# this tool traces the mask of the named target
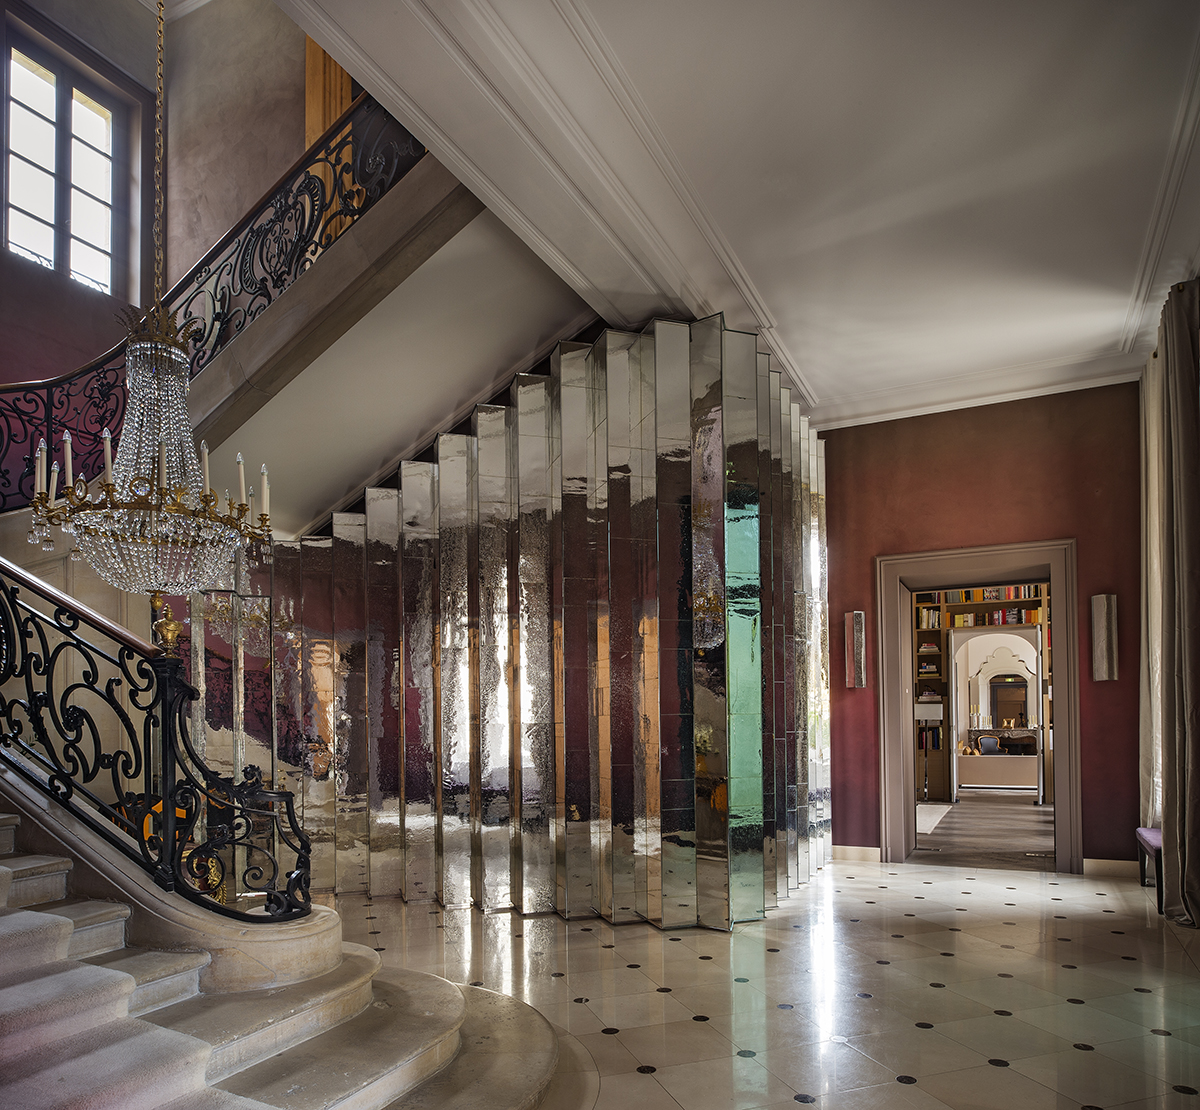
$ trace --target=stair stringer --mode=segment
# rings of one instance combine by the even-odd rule
[[[11,771],[0,770],[0,800],[23,816],[22,835],[29,848],[74,859],[72,886],[81,896],[119,900],[132,907],[126,935],[130,944],[154,949],[208,951],[212,961],[201,971],[200,986],[205,993],[234,993],[298,983],[335,969],[343,958],[341,918],[332,910],[315,904],[310,915],[297,921],[249,925],[195,905],[180,895],[160,889],[147,874],[113,848],[66,809],[26,788]]]

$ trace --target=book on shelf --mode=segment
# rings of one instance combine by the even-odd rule
[[[1027,585],[993,586],[950,590],[944,591],[945,604],[972,604],[994,600],[1015,600],[1041,598],[1041,586],[1037,584]]]
[[[916,741],[918,750],[929,750],[936,751],[941,750],[942,736],[942,726],[931,726],[917,729]]]

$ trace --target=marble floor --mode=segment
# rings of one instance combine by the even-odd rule
[[[837,862],[761,922],[738,926],[730,935],[694,929],[665,934],[645,925],[611,926],[598,919],[518,918],[354,895],[337,898],[347,939],[377,947],[387,965],[412,967],[513,995],[533,1004],[559,1029],[563,1063],[544,1107],[555,1110],[776,1110],[804,1103],[825,1110],[1087,1110],[1200,1110],[1200,935],[1165,924],[1137,881],[1014,871]]]

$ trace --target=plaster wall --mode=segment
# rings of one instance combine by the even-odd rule
[[[153,90],[155,82],[156,15],[139,0],[25,0],[27,5],[94,50],[143,87]]]
[[[1138,811],[1138,704],[1140,521],[1139,396],[1136,382],[835,430],[825,433],[832,659],[831,719],[834,840],[838,845],[880,846],[880,739],[873,558],[882,555],[1072,537],[1076,539],[1081,643],[1088,642],[1090,595],[1116,593],[1121,614],[1118,648],[1122,662],[1119,681],[1093,683],[1086,658],[1080,668],[1081,779],[1083,855],[1088,858],[1133,860]],[[844,632],[839,614],[853,609],[867,612],[868,687],[848,690],[843,682]]]
[[[269,0],[212,0],[167,25],[167,115],[169,142],[167,161],[168,251],[168,286],[189,270],[304,152],[305,34]]]

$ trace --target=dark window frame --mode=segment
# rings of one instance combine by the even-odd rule
[[[113,207],[111,296],[132,303],[145,304],[153,293],[153,187],[154,99],[152,93],[78,39],[19,0],[0,0],[3,18],[0,24],[4,63],[0,87],[3,94],[3,111],[0,115],[0,149],[6,154],[0,161],[0,225],[3,249],[7,249],[8,171],[7,145],[10,51],[13,47],[59,74],[56,90],[59,106],[57,137],[55,219],[55,273],[70,281],[70,213],[71,182],[69,177],[71,88],[76,88],[106,106],[115,106],[113,125]]]

